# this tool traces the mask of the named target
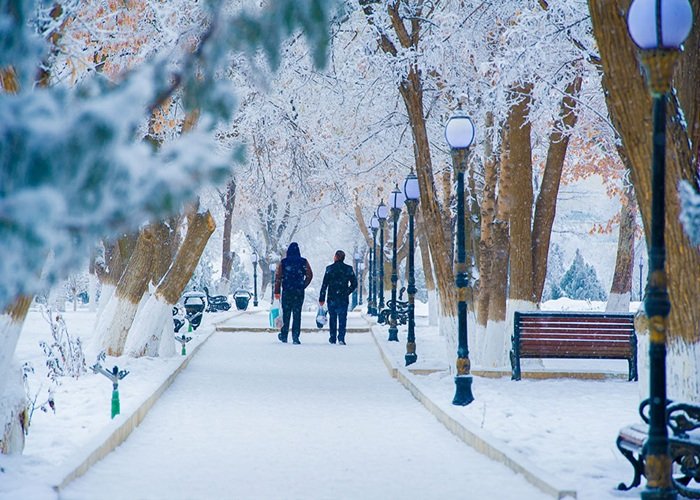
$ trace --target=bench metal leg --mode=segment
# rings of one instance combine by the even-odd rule
[[[634,478],[628,487],[624,483],[620,483],[617,487],[618,490],[627,491],[640,485],[641,481],[641,476],[643,475],[644,465],[641,455],[637,459],[632,451],[625,449],[620,445],[622,439],[618,438],[616,442],[618,449],[632,465],[634,469]]]
[[[510,352],[510,358],[512,370],[512,375],[511,380],[519,381],[521,378],[520,359],[512,349]]]

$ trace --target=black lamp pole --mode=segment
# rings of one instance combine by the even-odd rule
[[[257,283],[257,254],[253,254],[253,261],[252,259],[254,274],[254,307],[258,307]]]
[[[644,300],[644,304],[649,326],[649,436],[646,443],[645,472],[647,485],[641,496],[645,499],[677,499],[677,492],[672,479],[672,459],[670,455],[666,411],[666,333],[671,304],[667,289],[667,276],[665,270],[665,166],[666,144],[666,98],[671,91],[674,65],[680,55],[681,47],[692,27],[692,8],[689,2],[681,0],[649,2],[634,0],[628,12],[628,27],[631,37],[641,50],[641,59],[647,69],[648,81],[652,97],[652,197],[648,279]]]
[[[385,305],[384,300],[384,230],[386,219],[386,213],[387,209],[382,200],[378,208],[377,215],[379,222],[379,226],[380,242],[378,258],[375,259],[378,267],[378,278],[377,282],[378,298],[377,314],[380,314]]]
[[[464,174],[467,167],[467,160],[469,148],[474,138],[474,127],[471,119],[465,116],[454,116],[449,120],[445,130],[445,135],[451,150],[454,171],[457,173],[457,261],[455,265],[455,281],[458,297],[458,348],[456,366],[457,374],[455,378],[456,392],[452,403],[456,405],[465,406],[471,403],[474,399],[472,392],[472,377],[470,373],[470,365],[467,328],[467,305],[466,301],[468,280],[466,261]]]
[[[368,279],[371,296],[369,300],[369,311],[372,316],[377,316],[377,291],[376,287],[377,263],[377,233],[378,227],[374,227],[378,224],[378,218],[376,224],[372,225],[371,229],[373,237],[373,243],[371,251],[371,259],[370,272]]]
[[[365,263],[361,262],[358,268],[358,276],[357,276],[359,292],[359,299],[358,303],[361,307],[363,304],[363,278],[364,264]]]
[[[400,198],[402,194],[397,185],[392,193],[391,213],[393,224],[392,256],[391,291],[391,296],[390,321],[388,341],[399,342],[398,335],[396,306],[397,298],[397,289],[398,275],[397,270],[398,224],[401,211],[401,205],[403,202]]]
[[[407,209],[409,218],[408,235],[408,259],[407,263],[408,281],[407,294],[408,292],[408,310],[407,333],[407,339],[405,361],[406,367],[417,361],[415,334],[415,295],[417,290],[415,284],[414,252],[415,244],[414,226],[415,218],[415,214],[419,203],[418,196],[418,180],[412,170],[404,183],[404,194],[406,198],[405,202]]]
[[[639,264],[639,295],[640,301],[643,300],[644,295],[643,294],[643,284],[642,286],[643,280],[643,259],[640,255]]]

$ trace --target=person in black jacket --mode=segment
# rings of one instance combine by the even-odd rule
[[[352,267],[344,263],[345,254],[341,249],[335,252],[334,263],[326,268],[319,299],[319,305],[323,306],[326,300],[326,290],[328,293],[328,304],[330,336],[329,341],[332,344],[336,344],[336,337],[340,345],[345,345],[345,339],[347,315],[349,301],[349,297],[357,287],[357,280]]]
[[[305,288],[309,285],[313,277],[311,268],[307,260],[300,255],[299,245],[292,241],[287,250],[286,257],[278,264],[275,276],[275,286],[274,290],[275,298],[279,299],[281,294],[283,325],[278,337],[281,342],[286,343],[288,339],[290,316],[293,316],[292,337],[294,344],[300,344],[301,316]]]

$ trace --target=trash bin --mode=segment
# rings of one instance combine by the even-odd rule
[[[186,312],[185,316],[192,326],[193,330],[199,327],[206,305],[206,296],[203,292],[191,291],[193,292],[188,292],[183,295],[183,302]]]
[[[248,291],[244,290],[237,290],[233,295],[237,310],[246,310],[248,306],[250,299],[252,295]]]

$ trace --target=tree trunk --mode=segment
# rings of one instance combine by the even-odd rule
[[[503,359],[508,351],[505,347],[510,336],[506,334],[505,324],[507,308],[508,282],[508,267],[510,248],[509,235],[509,224],[511,205],[512,187],[514,183],[511,163],[509,159],[511,152],[511,145],[510,126],[508,120],[501,132],[502,136],[499,187],[499,192],[496,207],[496,215],[491,230],[493,242],[489,289],[489,297],[488,320],[485,337],[482,343],[482,351],[481,364],[489,368],[501,368],[504,363]]]
[[[606,307],[607,312],[629,312],[634,262],[634,255],[636,206],[633,187],[630,185],[626,191],[626,197],[622,200],[620,212],[620,222],[618,243],[616,261],[611,288]]]
[[[488,321],[488,313],[491,284],[490,280],[493,257],[493,244],[492,225],[495,218],[496,204],[496,192],[498,176],[498,161],[493,147],[494,139],[494,118],[492,112],[487,112],[485,123],[486,137],[484,148],[484,184],[481,207],[481,224],[479,246],[479,290],[476,308],[476,320],[478,329],[485,330]]]
[[[169,356],[175,354],[175,342],[170,334],[172,330],[172,321],[171,316],[172,306],[176,304],[193,274],[209,239],[215,228],[215,222],[209,211],[194,214],[189,217],[187,233],[171,267],[161,281],[155,292],[138,312],[134,320],[125,345],[125,350],[131,357],[152,356]],[[163,339],[164,333],[169,334]]]
[[[418,216],[417,233],[417,239],[421,257],[422,267],[424,273],[426,286],[428,297],[428,320],[430,326],[438,326],[439,313],[438,310],[438,299],[431,259],[429,245],[425,231],[424,222],[419,212]]]
[[[21,330],[31,303],[32,297],[21,296],[0,315],[0,453],[7,454],[19,454],[23,452],[25,432],[28,421],[26,410],[27,404],[22,381],[22,374],[17,365],[13,363],[15,351]]]
[[[97,352],[104,350],[111,356],[121,356],[123,351],[127,336],[137,312],[140,301],[147,289],[152,273],[156,239],[156,233],[154,225],[149,225],[140,232],[135,248],[124,272],[110,301],[106,306],[96,326],[93,346]]]
[[[700,337],[700,273],[689,271],[700,269],[700,249],[691,245],[679,221],[680,208],[677,187],[681,180],[689,180],[697,186],[697,169],[696,160],[700,123],[697,100],[697,83],[700,79],[700,59],[698,55],[698,30],[696,29],[686,45],[688,51],[682,55],[676,70],[679,92],[670,97],[667,116],[666,183],[666,209],[665,232],[667,262],[666,267],[669,295],[672,306],[667,330],[669,398],[696,401],[700,398]],[[602,81],[610,117],[618,132],[632,167],[632,178],[648,242],[651,223],[651,98],[637,59],[637,51],[629,37],[625,17],[630,0],[589,0],[593,30],[601,56],[603,71]],[[696,20],[700,15],[700,2],[694,1],[692,4]]]
[[[582,83],[582,76],[577,76],[568,84],[561,103],[559,116],[550,135],[548,152],[540,190],[536,202],[532,233],[532,263],[532,270],[533,274],[532,283],[535,302],[539,304],[542,298],[547,269],[548,255],[552,229],[556,213],[556,205],[562,174],[570,137],[569,131],[575,126],[578,118],[576,106]]]
[[[222,251],[222,280],[230,281],[230,276],[233,259],[233,255],[231,252],[231,237],[233,212],[235,205],[235,196],[236,184],[234,179],[230,179],[227,184],[225,193],[221,195],[224,209],[223,244]]]
[[[401,84],[400,92],[407,110],[414,141],[415,165],[420,188],[420,205],[435,273],[434,277],[440,299],[440,316],[456,318],[456,309],[457,299],[451,260],[447,257],[451,255],[451,241],[445,241],[443,229],[443,218],[438,203],[434,185],[431,155],[423,107],[422,83],[416,69],[412,68],[407,77]],[[449,335],[454,336],[456,331],[446,332]]]
[[[520,100],[511,107],[508,119],[508,126],[510,137],[509,169],[514,181],[511,186],[510,229],[510,274],[509,301],[535,302],[532,283],[532,234],[531,230],[533,203],[531,135],[531,125],[528,118],[531,99],[532,83],[513,88],[512,96]]]
[[[155,239],[154,252],[154,256],[152,261],[151,282],[156,288],[165,275],[172,264],[178,250],[180,244],[179,229],[181,221],[181,215],[174,215],[166,220],[158,222],[152,225]]]

